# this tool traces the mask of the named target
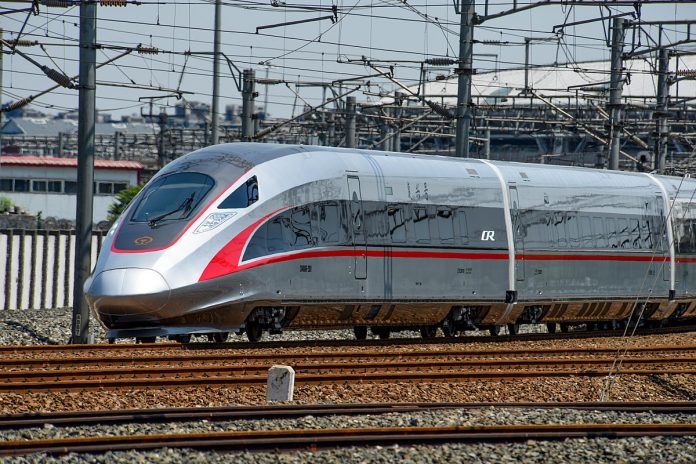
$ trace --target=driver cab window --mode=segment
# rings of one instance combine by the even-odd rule
[[[256,176],[253,176],[242,185],[236,189],[219,205],[218,209],[234,209],[245,208],[256,202],[258,199],[258,185]]]

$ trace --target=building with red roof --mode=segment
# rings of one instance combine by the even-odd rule
[[[8,197],[17,206],[34,215],[40,213],[44,217],[74,220],[76,216],[77,192],[77,158],[61,158],[30,156],[0,156],[0,196]],[[130,186],[139,184],[141,173],[145,167],[137,161],[97,159],[94,166],[94,202],[93,217],[95,223],[106,219],[109,206],[113,203],[118,192]]]

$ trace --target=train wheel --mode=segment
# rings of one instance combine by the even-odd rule
[[[142,344],[143,343],[155,343],[156,341],[156,337],[136,337],[136,343]]]
[[[491,336],[498,336],[500,332],[500,325],[495,325],[489,328],[489,332]]]
[[[560,326],[560,331],[563,333],[568,333],[569,331],[569,324],[565,323],[561,323]]]
[[[508,325],[507,323],[508,333],[511,335],[517,335],[519,331],[520,325],[519,323],[509,323]]]
[[[177,335],[175,339],[178,342],[184,344],[190,343],[191,339],[191,334],[180,334],[182,335]]]
[[[389,339],[391,334],[391,332],[390,328],[386,327],[373,327],[372,329],[372,333],[376,335],[381,339]]]
[[[246,331],[247,337],[250,342],[255,342],[259,341],[262,337],[263,333],[263,328],[256,322],[251,321],[246,323]]]
[[[225,332],[219,332],[211,334],[210,335],[209,333],[207,337],[209,342],[221,343],[225,342],[228,339],[229,333]]]
[[[557,329],[557,324],[555,323],[547,323],[546,325],[548,333],[552,334],[556,333]]]
[[[368,330],[367,326],[357,326],[355,327],[354,328],[354,335],[357,340],[364,340],[367,338],[367,334]]]
[[[421,336],[424,338],[432,338],[436,337],[437,333],[437,326],[424,326],[420,328]]]
[[[115,342],[115,338],[111,337],[112,338],[108,338],[108,344],[114,344]]]
[[[442,331],[446,338],[447,337],[453,337],[457,334],[457,330],[454,324],[450,319],[446,319],[443,323],[441,327]]]

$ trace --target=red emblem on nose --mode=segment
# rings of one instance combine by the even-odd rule
[[[136,238],[133,242],[137,245],[142,246],[150,243],[153,241],[153,237],[149,236],[144,236]]]

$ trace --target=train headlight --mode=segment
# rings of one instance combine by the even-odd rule
[[[194,233],[201,233],[209,231],[216,228],[237,214],[236,212],[230,212],[228,213],[213,213],[207,216],[205,220],[195,229]]]

